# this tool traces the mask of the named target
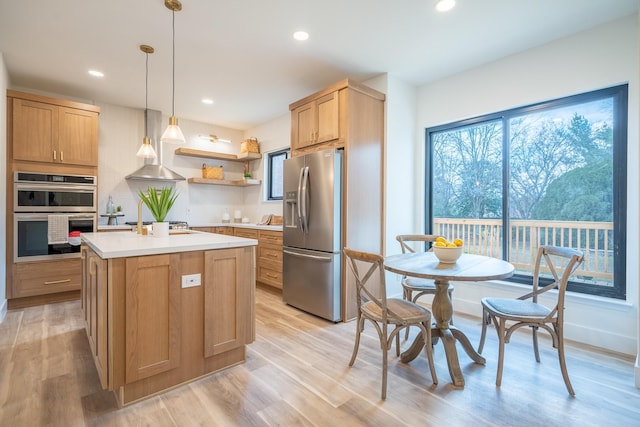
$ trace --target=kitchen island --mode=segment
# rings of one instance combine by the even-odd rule
[[[119,406],[124,406],[206,375],[243,362],[246,357],[246,346],[255,339],[255,240],[224,235],[181,230],[164,238],[140,235],[130,231],[82,234],[82,287],[81,302],[91,349],[103,389],[114,391]]]

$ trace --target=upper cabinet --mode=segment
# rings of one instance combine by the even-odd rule
[[[339,113],[340,109],[339,100],[339,92],[337,90],[307,102],[292,109],[292,148],[303,148],[312,145],[337,140],[341,137],[340,130]]]
[[[9,90],[7,96],[10,115],[12,160],[86,166],[98,166],[98,123],[99,107],[70,101],[61,100]]]
[[[341,148],[358,142],[362,138],[373,137],[372,142],[381,147],[383,123],[383,114],[384,94],[346,79],[289,105],[291,113],[291,151],[293,156],[327,148]]]

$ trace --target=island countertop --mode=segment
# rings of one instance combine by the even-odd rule
[[[131,231],[103,233],[96,232],[80,234],[83,241],[103,259],[141,256],[203,250],[210,250],[251,246],[257,246],[257,240],[226,235],[201,232],[191,230],[187,232],[182,231],[165,237],[159,238],[152,235],[141,235]]]

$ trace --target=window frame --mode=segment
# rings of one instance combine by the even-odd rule
[[[284,153],[284,157],[283,161],[290,158],[290,149],[289,147],[267,153],[266,154],[267,157],[265,163],[266,168],[265,181],[265,199],[268,201],[283,201],[283,196],[274,196],[273,179],[273,166],[274,158],[282,156]]]
[[[432,193],[433,153],[432,135],[445,131],[491,121],[502,121],[503,134],[502,139],[503,160],[502,226],[505,231],[509,226],[509,130],[509,121],[516,117],[528,114],[592,101],[604,98],[612,98],[614,115],[613,132],[613,162],[616,166],[613,171],[613,211],[614,255],[616,261],[613,268],[614,282],[612,287],[608,288],[570,281],[567,289],[574,292],[624,300],[626,299],[626,263],[627,247],[626,243],[627,213],[627,163],[628,141],[628,83],[615,86],[541,102],[431,127],[425,129],[425,171],[424,226],[427,233],[431,233],[434,228],[432,211],[433,201]],[[531,275],[516,274],[506,281],[531,285]],[[502,258],[506,260],[510,245],[508,233],[502,233]]]

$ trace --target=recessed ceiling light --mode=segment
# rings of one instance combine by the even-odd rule
[[[202,100],[203,105],[204,104],[210,105],[214,103],[214,101],[212,99],[204,98]]]
[[[89,70],[88,72],[91,76],[98,77],[104,77],[104,73],[101,72],[97,70]]]
[[[436,4],[435,9],[440,12],[445,12],[450,10],[454,7],[456,3],[455,0],[439,0]]]
[[[295,31],[293,35],[294,39],[301,41],[304,41],[308,39],[309,38],[309,34],[305,31]]]

